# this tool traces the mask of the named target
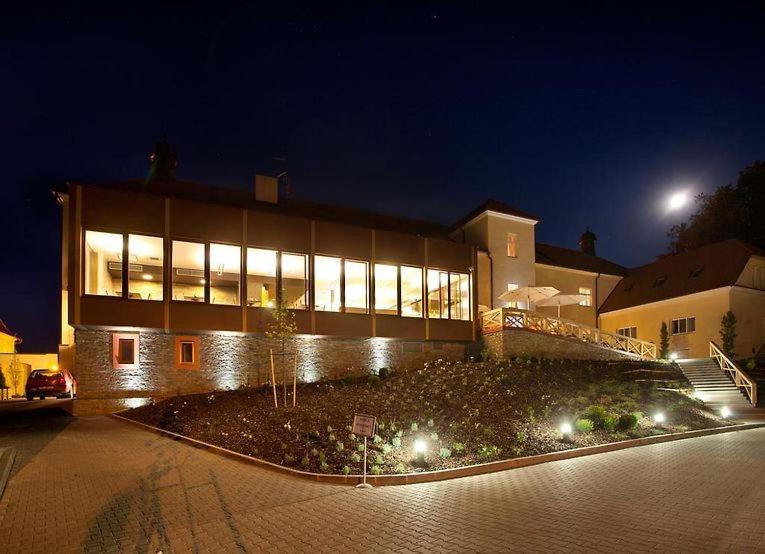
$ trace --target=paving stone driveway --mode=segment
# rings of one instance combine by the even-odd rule
[[[14,445],[18,452],[13,474],[0,504],[0,552],[108,552],[341,551],[593,551],[764,551],[765,543],[765,428],[649,446],[446,482],[362,490],[295,479],[207,453],[106,417],[91,417],[25,428],[5,428],[0,420],[0,447]]]

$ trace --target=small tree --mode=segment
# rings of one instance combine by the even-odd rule
[[[294,312],[286,307],[282,299],[280,298],[271,312],[272,320],[266,327],[265,332],[266,337],[279,341],[281,351],[280,355],[283,375],[283,382],[284,404],[286,406],[286,389],[287,375],[286,352],[286,344],[287,340],[292,339],[297,331]]]
[[[733,358],[735,355],[733,351],[737,334],[736,331],[736,318],[733,312],[730,310],[721,318],[721,324],[720,335],[722,343],[722,350],[729,358]]]
[[[662,322],[660,330],[660,347],[659,358],[665,360],[669,358],[669,335],[668,328],[666,322]]]

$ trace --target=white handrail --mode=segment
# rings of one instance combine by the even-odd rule
[[[741,370],[734,362],[730,360],[714,342],[710,340],[709,345],[710,357],[714,358],[722,370],[729,373],[734,382],[737,387],[742,388],[748,397],[751,404],[757,406],[757,385],[755,381]]]
[[[500,308],[484,312],[481,316],[481,329],[484,334],[512,328],[523,328],[547,333],[553,335],[571,337],[590,343],[637,355],[641,357],[652,359],[656,359],[656,345],[650,342],[605,332],[599,329],[587,326],[571,321],[524,310],[509,308]]]

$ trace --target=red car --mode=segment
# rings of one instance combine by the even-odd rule
[[[43,399],[54,396],[60,398],[76,398],[77,384],[76,380],[71,373],[64,369],[36,369],[31,372],[26,383],[26,396],[27,400],[31,400],[35,397]]]

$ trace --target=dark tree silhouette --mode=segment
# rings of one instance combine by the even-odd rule
[[[758,161],[740,172],[736,186],[730,184],[718,187],[712,195],[702,193],[695,198],[699,208],[691,215],[689,222],[673,226],[667,234],[672,240],[669,249],[670,253],[680,253],[726,239],[739,239],[758,247],[765,248],[765,220],[762,216],[765,211],[765,162]]]
[[[147,183],[154,182],[171,182],[175,180],[175,171],[178,165],[174,150],[168,142],[159,140],[149,157],[151,164],[150,170],[146,180]]]

